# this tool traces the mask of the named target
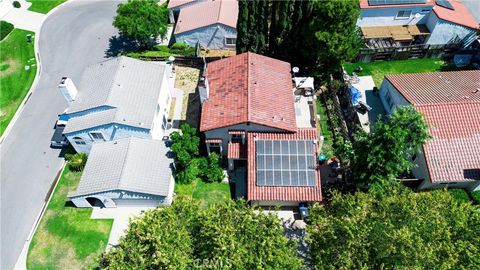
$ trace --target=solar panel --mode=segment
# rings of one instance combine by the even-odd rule
[[[392,5],[411,4],[425,4],[426,2],[426,0],[368,0],[368,2],[370,6],[388,5]]]
[[[275,140],[256,140],[257,186],[315,186],[315,167],[316,165],[314,141],[309,140],[289,141]]]
[[[436,0],[436,4],[440,6],[444,7],[448,9],[454,10],[454,8],[452,4],[447,0]]]

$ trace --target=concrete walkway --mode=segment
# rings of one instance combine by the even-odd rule
[[[106,208],[102,208],[94,207],[92,212],[91,219],[114,219],[107,245],[106,249],[107,251],[112,247],[118,245],[120,238],[124,235],[129,223],[130,219],[141,215],[143,211],[155,209],[155,207],[128,207]]]
[[[13,8],[1,19],[13,24],[15,28],[17,28],[30,31],[37,32],[39,31],[42,24],[46,17],[46,15],[40,13],[29,11],[25,9],[21,9]]]

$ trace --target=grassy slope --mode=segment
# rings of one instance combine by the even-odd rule
[[[201,181],[195,181],[189,184],[183,184],[175,183],[175,193],[179,196],[184,196],[191,197],[200,201],[201,206],[206,206],[223,201],[230,199],[230,188],[228,183],[205,183]]]
[[[26,43],[26,35],[34,33],[18,29],[14,29],[4,40],[0,42],[0,129],[0,136],[4,132],[26,94],[29,90],[35,78],[37,68],[36,63],[34,49],[34,42]],[[30,66],[30,70],[25,70],[26,65]]]
[[[352,73],[356,67],[361,66],[364,71],[356,73],[360,76],[372,75],[372,76],[377,87],[380,87],[382,80],[383,82],[384,75],[389,74],[414,73],[433,72],[441,71],[447,68],[445,61],[438,59],[434,59],[425,58],[421,59],[415,59],[392,61],[380,61],[368,63],[349,63],[342,65],[348,74]]]
[[[32,5],[27,9],[31,11],[47,14],[45,13],[47,13],[52,9],[57,6],[66,1],[67,0],[27,0],[27,1],[32,3]]]
[[[317,101],[316,99],[317,112],[320,116],[320,120],[316,122],[318,122],[319,133],[324,137],[324,140],[322,148],[322,154],[326,154],[328,158],[332,156],[333,156],[333,135],[328,123],[328,117],[326,111],[325,105],[320,101],[320,97],[318,97]]]
[[[52,198],[33,238],[30,247],[27,259],[27,269],[78,269],[91,268],[95,267],[96,259],[100,253],[104,251],[107,243],[113,220],[93,220],[89,218],[93,209],[87,208],[77,208],[64,205],[67,201],[67,193],[76,189],[81,175],[79,172],[70,172],[67,166],[55,190]]]

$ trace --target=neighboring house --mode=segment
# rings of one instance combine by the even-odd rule
[[[360,3],[361,12],[356,25],[361,29],[362,35],[366,42],[370,47],[377,47],[400,46],[415,44],[421,44],[440,45],[452,43],[462,43],[465,47],[475,40],[476,33],[479,28],[479,24],[463,3],[456,0],[361,0]]]
[[[167,6],[170,12],[170,22],[174,24],[177,20],[181,9],[195,4],[202,1],[207,1],[205,0],[172,0],[168,1],[168,6]]]
[[[303,202],[321,201],[321,193],[320,176],[317,162],[318,146],[318,134],[309,120],[313,119],[307,101],[302,105],[302,100],[306,97],[295,96],[289,63],[253,53],[245,53],[209,63],[205,75],[205,85],[201,87],[202,107],[200,130],[205,135],[208,153],[219,152],[228,159],[229,169],[233,171],[243,171],[246,175],[246,179],[236,179],[236,189],[245,189],[246,200],[259,205],[270,205],[293,206]]]
[[[171,93],[169,81],[171,66],[161,62],[147,62],[121,56],[87,67],[82,77],[77,94],[67,110],[66,115],[69,119],[64,130],[64,134],[77,152],[88,153],[93,144],[106,141],[111,141],[132,136],[143,138],[161,139],[164,135],[168,124],[168,115],[171,99]]]
[[[198,43],[202,48],[209,49],[228,49],[233,50],[235,49],[237,33],[236,28],[238,13],[238,2],[226,0],[210,0],[199,2],[181,9],[179,15],[174,32],[175,41],[186,43],[190,46],[194,47]]]
[[[90,153],[79,184],[76,191],[67,195],[77,207],[88,207],[147,206],[170,205],[172,201],[174,186],[174,180],[171,169],[173,161],[168,155],[168,151],[164,141],[131,137],[108,142],[100,143],[93,146]]]
[[[456,188],[466,188],[472,190],[480,190],[480,71],[476,71],[461,71],[415,74],[408,74],[386,75],[379,93],[386,111],[390,113],[396,106],[401,106],[412,104],[416,110],[422,113],[429,127],[429,131],[432,137],[423,147],[422,151],[414,157],[414,162],[419,166],[412,171],[415,178],[422,180],[419,189],[441,188],[446,186]]]

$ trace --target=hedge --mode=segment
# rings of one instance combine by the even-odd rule
[[[470,194],[473,200],[474,201],[478,204],[480,204],[480,190],[476,191],[471,192],[471,194]]]
[[[470,198],[467,192],[463,189],[448,189],[448,191],[457,201],[462,202],[469,202],[470,200]]]
[[[14,28],[13,24],[9,23],[5,21],[0,21],[0,41],[4,39]]]

